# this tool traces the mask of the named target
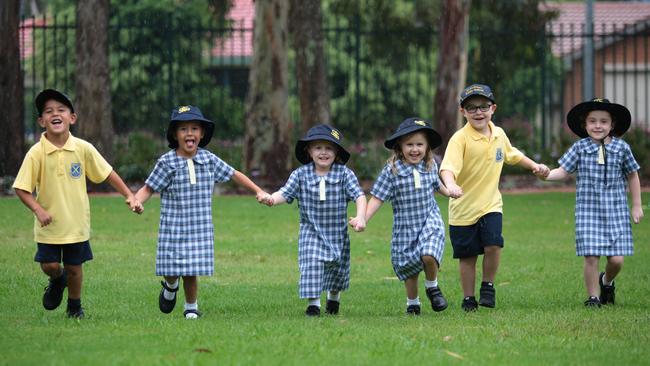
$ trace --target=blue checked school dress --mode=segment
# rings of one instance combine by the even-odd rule
[[[634,157],[628,144],[621,139],[613,138],[610,144],[605,145],[605,164],[599,164],[599,154],[600,144],[592,142],[591,138],[585,138],[575,142],[559,161],[560,166],[570,173],[577,172],[576,185],[576,205],[575,210],[576,232],[576,255],[581,256],[628,256],[633,254],[633,243],[629,211],[626,192],[627,186],[627,175],[641,168]]]
[[[363,195],[356,176],[350,169],[338,163],[334,163],[327,175],[320,177],[315,172],[313,161],[293,171],[285,185],[279,191],[289,204],[297,198],[300,212],[298,251],[298,261],[300,273],[299,294],[300,298],[319,298],[322,291],[341,291],[349,288],[350,274],[350,242],[347,229],[347,201],[355,200]],[[324,195],[321,195],[320,188],[324,183]]]
[[[398,159],[395,164],[397,172],[393,173],[391,164],[387,164],[383,169],[371,190],[371,194],[382,201],[392,201],[393,221],[391,248],[391,260],[395,274],[401,281],[418,274],[423,270],[421,257],[426,255],[434,257],[441,264],[445,242],[445,231],[439,208],[434,198],[434,190],[439,190],[440,186],[437,164],[433,163],[432,171],[426,171],[426,166],[423,161],[415,165],[407,164]],[[418,177],[420,182],[416,188]]]
[[[214,229],[212,219],[212,197],[215,183],[228,181],[234,173],[234,169],[209,151],[199,148],[196,155],[190,160],[176,155],[175,150],[169,151],[160,157],[145,184],[161,194],[161,208],[156,263],[156,276],[181,276],[212,275],[214,270]]]

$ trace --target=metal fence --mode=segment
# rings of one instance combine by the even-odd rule
[[[181,104],[196,104],[218,123],[217,138],[236,139],[243,134],[245,98],[248,86],[248,70],[252,53],[253,30],[248,27],[180,23],[170,19],[125,18],[111,20],[109,39],[114,124],[119,134],[144,129],[162,135],[172,107]],[[562,140],[564,115],[574,105],[582,100],[582,46],[586,37],[594,37],[595,94],[625,105],[631,110],[635,125],[647,131],[650,126],[650,25],[645,23],[627,27],[618,27],[584,35],[576,29],[548,29],[536,38],[537,63],[524,65],[510,75],[503,75],[504,81],[496,92],[499,109],[496,120],[519,130],[524,143],[533,151],[548,150]],[[344,130],[351,142],[383,136],[405,117],[415,115],[432,118],[438,36],[434,28],[406,33],[397,29],[375,32],[366,31],[356,22],[326,24],[324,29],[333,124]],[[22,65],[25,72],[25,109],[27,131],[32,133],[38,130],[33,102],[36,92],[45,87],[57,87],[74,97],[75,25],[69,18],[24,18],[20,27]],[[295,78],[290,76],[289,103],[292,121],[298,125],[299,117]],[[468,65],[469,82],[481,81],[471,58]],[[497,35],[470,30],[470,39],[488,39]],[[290,75],[294,73],[293,59],[290,53]],[[495,43],[493,47],[508,47]]]

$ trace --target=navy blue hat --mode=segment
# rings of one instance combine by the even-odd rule
[[[185,106],[179,106],[172,111],[171,118],[167,131],[168,146],[173,149],[178,148],[178,141],[175,140],[175,123],[186,121],[196,121],[200,122],[204,130],[204,136],[199,143],[199,147],[205,147],[210,141],[214,131],[214,125],[213,121],[206,119],[203,115],[198,107],[189,105]]]
[[[430,149],[434,149],[442,144],[442,138],[431,126],[429,122],[420,118],[414,117],[405,120],[399,125],[395,133],[392,135],[384,142],[384,146],[389,149],[393,149],[398,139],[401,137],[417,131],[423,131],[426,135]]]
[[[631,122],[631,114],[627,108],[618,104],[612,103],[607,99],[595,98],[590,101],[583,102],[573,107],[567,114],[567,123],[570,128],[577,136],[584,138],[589,136],[583,124],[588,113],[595,110],[600,110],[609,112],[614,122],[614,126],[610,133],[615,136],[621,136],[629,129]]]
[[[64,94],[54,89],[45,89],[39,93],[35,99],[35,105],[37,109],[39,117],[41,116],[46,102],[50,100],[55,100],[65,105],[70,109],[71,113],[74,113],[74,109],[71,100]]]
[[[325,140],[333,143],[338,147],[338,151],[337,155],[344,164],[349,160],[350,154],[344,149],[340,143],[342,136],[339,130],[324,124],[320,124],[309,129],[306,135],[296,143],[295,150],[296,159],[303,164],[307,164],[311,162],[311,158],[306,150],[307,145],[312,141],[319,140]]]
[[[494,95],[490,87],[486,85],[480,84],[472,84],[463,90],[460,95],[460,105],[462,106],[465,101],[469,98],[473,96],[482,96],[486,98],[495,103]]]

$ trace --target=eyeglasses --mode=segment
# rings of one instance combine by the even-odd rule
[[[469,113],[474,113],[478,110],[480,110],[482,112],[488,112],[490,109],[492,105],[493,104],[485,104],[477,106],[475,105],[470,105],[472,104],[465,106],[464,109]]]

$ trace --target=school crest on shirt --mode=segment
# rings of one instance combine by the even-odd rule
[[[72,163],[70,169],[70,176],[73,178],[77,179],[81,177],[82,173],[82,168],[80,163]]]
[[[503,161],[503,152],[502,148],[497,148],[496,150],[496,154],[495,159],[496,157],[496,162],[500,162]]]

